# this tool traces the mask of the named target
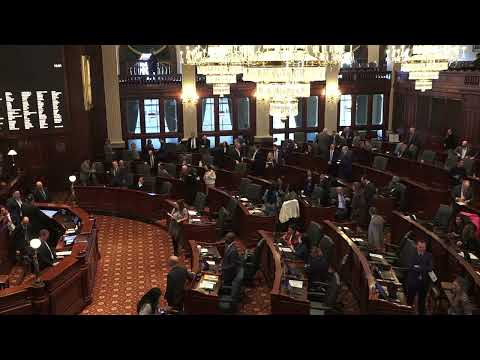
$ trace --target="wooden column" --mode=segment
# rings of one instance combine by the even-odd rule
[[[326,76],[325,99],[325,127],[330,131],[337,130],[338,105],[339,97],[333,102],[329,102],[328,99],[329,95],[333,90],[338,89],[338,76],[340,68],[339,66],[327,66],[326,71]]]
[[[183,136],[185,138],[189,137],[193,133],[197,136],[197,111],[196,104],[189,102],[183,102],[183,127],[184,131]],[[185,65],[185,63],[182,67],[182,96],[195,96],[197,92],[196,91],[196,70],[194,65]]]

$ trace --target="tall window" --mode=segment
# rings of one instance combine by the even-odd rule
[[[255,129],[252,130],[252,126],[250,120],[250,107],[251,99],[248,97],[208,97],[202,99],[198,106],[198,116],[200,120],[198,129],[200,135],[205,134],[209,138],[211,147],[213,147],[221,142],[233,143],[234,139],[240,135],[246,136],[254,133]]]
[[[351,112],[352,108],[352,96],[350,95],[341,95],[340,100],[340,126],[351,126],[351,120],[352,116]]]
[[[307,100],[307,127],[318,127],[318,96],[310,96]]]
[[[384,95],[382,94],[375,94],[374,96],[373,94],[372,111],[372,125],[382,125],[383,123],[383,103]]]
[[[154,146],[160,145],[160,137],[169,143],[177,143],[181,135],[183,125],[181,121],[181,108],[176,98],[165,97],[163,98],[154,98],[122,99],[122,123],[127,144],[135,143],[138,150],[145,146],[148,139],[152,140]]]
[[[356,100],[356,108],[355,125],[359,125],[362,126],[367,125],[368,117],[368,96],[366,95],[357,95]]]

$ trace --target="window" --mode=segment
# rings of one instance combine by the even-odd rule
[[[243,97],[239,99],[238,108],[238,129],[249,129],[250,127],[250,99],[247,97]]]
[[[274,142],[276,145],[280,146],[283,140],[284,142],[285,138],[285,134],[283,133],[279,133],[277,134],[273,134]]]
[[[127,129],[129,133],[139,134],[141,131],[140,113],[139,108],[140,110],[139,100],[129,100],[126,102],[127,106],[126,112],[127,124]]]
[[[164,124],[165,132],[177,132],[178,125],[177,124],[178,121],[177,116],[177,103],[175,99],[166,99],[168,100],[164,100]]]
[[[356,98],[356,108],[355,125],[367,125],[368,117],[368,95],[358,95]]]
[[[160,133],[160,127],[159,104],[159,99],[144,99],[145,125],[145,133]]]
[[[220,136],[220,143],[226,142],[230,145],[231,144],[233,144],[233,136]]]
[[[215,136],[210,136],[206,138],[210,141],[210,148],[214,148],[215,146]]]
[[[273,129],[284,129],[286,127],[286,123],[285,119],[281,119],[278,117],[273,117]]]
[[[383,103],[384,95],[382,94],[375,94],[374,96],[373,94],[372,111],[372,125],[382,125],[383,123]]]
[[[179,143],[178,138],[174,138],[170,137],[169,138],[165,138],[165,142],[168,143],[177,144]]]
[[[202,131],[208,132],[209,131],[215,131],[215,117],[214,102],[214,98],[205,98],[203,99],[202,100]]]
[[[231,98],[222,97],[220,98],[219,99],[219,119],[220,131],[229,131],[233,130],[232,120],[231,105]]]
[[[314,142],[316,139],[317,133],[315,132],[308,132],[307,135],[307,142],[310,142],[308,141]]]
[[[131,144],[134,143],[136,144],[136,149],[137,151],[141,151],[142,149],[141,140],[139,139],[130,139],[127,141],[128,149],[131,149]]]
[[[318,127],[318,96],[311,96],[307,98],[307,127]]]
[[[340,125],[341,127],[346,126],[351,126],[351,116],[352,100],[352,96],[350,95],[341,95],[340,100]]]

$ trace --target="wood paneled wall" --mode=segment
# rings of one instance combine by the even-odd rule
[[[439,79],[433,81],[433,90],[421,92],[414,89],[414,82],[407,79],[406,74],[400,74],[395,86],[393,120],[393,129],[403,129],[414,126],[424,135],[426,145],[434,148],[441,144],[441,140],[447,128],[452,128],[458,139],[467,139],[476,146],[480,146],[480,87],[477,81],[471,81],[480,78],[480,72],[442,72]]]

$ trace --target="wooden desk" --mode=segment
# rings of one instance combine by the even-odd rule
[[[454,280],[456,276],[460,274],[469,278],[473,285],[473,298],[476,306],[480,306],[480,274],[463,257],[458,254],[454,248],[449,246],[436,234],[430,231],[417,222],[406,216],[394,210],[391,234],[392,234],[391,240],[393,244],[398,244],[407,231],[412,231],[416,234],[417,238],[421,238],[426,240],[428,250],[432,253],[434,266],[434,270],[440,282],[450,282]]]
[[[336,207],[334,206],[323,207],[323,206],[312,206],[312,200],[301,197],[299,199],[299,203],[301,218],[303,221],[305,229],[307,228],[311,221],[316,221],[314,222],[320,223],[324,220],[329,220],[333,221],[335,217]]]
[[[18,286],[12,286],[0,291],[0,314],[78,314],[91,300],[99,255],[97,240],[97,232],[94,219],[90,218],[86,212],[79,208],[60,204],[42,204],[42,208],[50,210],[63,210],[68,211],[78,216],[82,224],[71,250],[71,255],[65,257],[55,266],[44,269],[40,274],[43,284],[38,287],[33,283],[33,279],[28,279]]]
[[[258,233],[265,241],[265,245],[262,252],[261,269],[269,287],[271,288],[270,296],[271,302],[271,314],[308,315],[310,312],[310,303],[307,297],[306,290],[303,295],[298,297],[294,297],[288,294],[283,284],[283,278],[285,271],[285,265],[277,248],[274,242],[272,232],[259,230]],[[304,288],[308,290],[308,282],[304,280]]]

